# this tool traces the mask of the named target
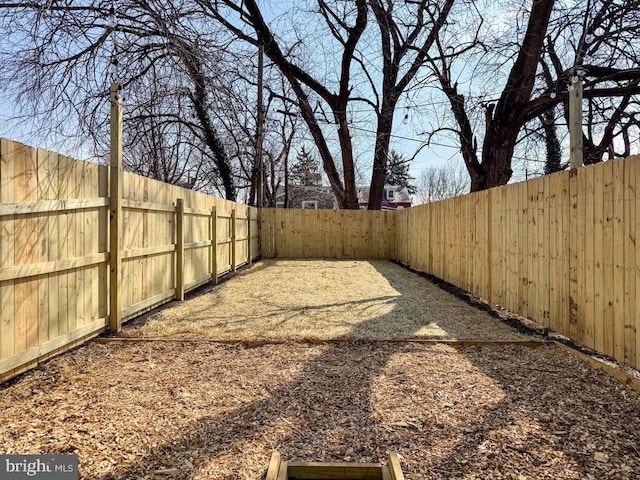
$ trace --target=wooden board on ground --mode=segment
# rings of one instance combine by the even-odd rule
[[[388,480],[405,480],[400,464],[398,455],[394,452],[388,453],[388,465],[383,465],[379,463],[334,463],[312,462],[289,462],[282,460],[279,452],[274,451],[264,480]]]

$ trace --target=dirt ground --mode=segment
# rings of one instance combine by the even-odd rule
[[[348,339],[419,338],[477,340],[526,340],[530,338],[446,292],[419,275],[389,261],[266,260],[259,263],[219,286],[205,288],[187,302],[174,302],[167,307],[144,316],[128,329],[126,335],[150,337],[203,337],[225,339],[285,338]]]
[[[512,479],[640,479],[640,395],[552,344],[535,349],[522,346],[455,347],[442,344],[371,341],[371,337],[439,336],[443,338],[524,338],[503,323],[457,299],[422,278],[388,262],[353,262],[324,269],[331,291],[316,299],[319,283],[309,283],[292,262],[259,265],[219,286],[126,326],[122,336],[183,336],[189,339],[107,343],[91,342],[0,386],[0,454],[78,454],[82,479],[110,480],[169,479],[209,480],[258,479],[265,473],[272,450],[278,450],[287,461],[383,462],[387,451],[399,452],[406,479]],[[201,337],[295,337],[299,328],[308,336],[348,338],[336,343],[320,345],[296,341],[250,348],[242,344],[217,344]],[[254,310],[264,304],[265,328]],[[362,274],[346,275],[343,268],[348,265]],[[306,270],[315,268],[313,261],[296,264]]]

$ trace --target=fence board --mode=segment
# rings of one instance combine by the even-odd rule
[[[612,218],[613,238],[612,246],[613,250],[613,297],[611,300],[613,303],[613,323],[614,327],[613,336],[613,352],[611,356],[615,358],[624,359],[625,322],[624,305],[624,243],[625,239],[623,222],[624,216],[624,162],[618,161],[612,161],[613,179],[613,214]]]
[[[633,236],[629,235],[630,246],[635,252],[635,271],[629,273],[635,277],[635,301],[626,315],[630,325],[627,337],[629,341],[629,351],[628,364],[640,369],[640,242],[638,238],[640,231],[640,206],[637,205],[637,199],[640,194],[638,187],[640,180],[640,158],[637,157],[633,160],[626,159],[627,166],[632,164],[635,171],[635,175],[630,175],[629,179],[629,183],[633,183],[633,199],[636,200],[635,205],[635,223],[630,215],[630,224],[632,231],[636,233]],[[635,362],[632,353],[634,349],[631,345],[635,342]],[[635,341],[631,338],[632,334],[635,338]],[[627,190],[631,193],[631,187]]]
[[[596,270],[601,268],[601,263],[596,261],[595,251],[599,255],[602,250],[602,239],[601,230],[595,227],[597,221],[602,226],[602,210],[597,208],[594,204],[594,195],[601,183],[596,186],[593,168],[584,168],[585,186],[584,195],[585,215],[584,219],[585,231],[584,243],[585,247],[585,260],[583,276],[580,281],[583,286],[583,293],[580,304],[584,305],[582,312],[582,319],[578,333],[578,337],[583,344],[593,348],[596,332],[602,332],[602,314],[601,293],[594,290],[594,281]]]
[[[638,162],[630,162],[626,161],[624,167],[624,267],[624,331],[624,363],[629,364],[635,363],[636,355],[636,323],[638,315],[638,310],[636,304],[636,277],[638,269],[638,259],[636,255],[637,222],[636,217],[636,185],[638,180]]]
[[[596,333],[597,338],[602,338],[603,342],[603,346],[599,350],[608,355],[613,356],[613,341],[614,327],[613,300],[614,296],[613,291],[614,284],[613,253],[614,250],[613,239],[613,162],[606,162],[601,166],[604,192],[603,197],[603,247],[601,251],[603,268],[603,279],[601,289],[604,295],[603,303],[604,307],[602,331]]]

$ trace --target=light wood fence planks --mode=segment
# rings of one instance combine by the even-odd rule
[[[277,209],[261,209],[261,227],[262,255],[266,258],[279,258],[388,259],[396,257],[395,218],[394,212],[388,211]]]
[[[0,382],[33,367],[51,356],[74,347],[102,332],[109,326],[110,309],[109,254],[109,167],[78,161],[41,149],[36,149],[0,138]],[[122,258],[120,300],[122,320],[129,319],[233,270],[259,256],[259,225],[257,209],[124,172],[122,179],[122,234],[118,247]],[[178,245],[183,252],[178,260]]]
[[[398,260],[411,267],[434,275],[484,298],[492,304],[501,306],[633,367],[640,368],[640,245],[636,245],[640,214],[636,186],[640,180],[640,157],[630,157],[535,179],[407,209],[396,214]]]
[[[640,157],[630,157],[395,212],[271,209],[258,210],[128,173],[122,176],[122,232],[118,248],[122,258],[120,312],[124,321],[233,270],[259,256],[275,258],[396,259],[416,269],[434,275],[594,349],[638,369],[640,365],[640,246],[635,244],[640,222],[636,185],[640,179]],[[37,362],[75,346],[107,329],[110,317],[109,174],[108,168],[0,139],[0,382],[34,366]]]

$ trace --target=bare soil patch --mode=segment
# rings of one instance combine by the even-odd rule
[[[273,448],[289,460],[372,462],[384,460],[387,450],[399,452],[407,479],[640,479],[640,395],[554,346],[531,349],[519,346],[456,349],[451,346],[360,341],[321,345],[293,343],[252,348],[207,343],[159,342],[101,344],[94,342],[52,360],[0,388],[0,450],[4,453],[78,453],[82,479],[182,479],[203,480],[258,479],[265,472]]]
[[[419,275],[389,261],[296,261],[269,260],[262,261],[223,284],[205,289],[184,303],[177,302],[143,317],[126,330],[125,335],[152,337],[200,337],[226,339],[284,338],[289,339],[370,339],[415,338],[458,340],[527,340],[531,338],[440,288]]]

